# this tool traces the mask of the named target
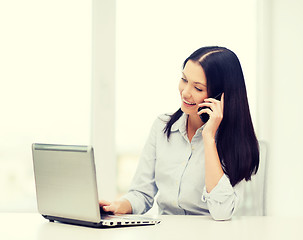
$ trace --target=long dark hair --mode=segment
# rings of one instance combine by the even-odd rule
[[[257,172],[259,164],[259,148],[258,141],[255,134],[251,118],[248,102],[246,88],[243,74],[241,66],[236,54],[226,48],[214,46],[215,47],[204,47],[197,50],[190,55],[183,63],[183,69],[189,59],[200,64],[204,71],[207,82],[207,93],[210,98],[220,93],[224,92],[224,107],[223,118],[217,132],[216,143],[219,156],[222,167],[225,173],[229,178],[233,187],[243,179],[247,181],[251,179],[251,176]],[[169,140],[172,125],[183,115],[182,109],[178,109],[170,118],[165,127],[164,132]]]

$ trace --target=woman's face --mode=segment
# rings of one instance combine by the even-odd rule
[[[188,60],[183,70],[181,79],[179,84],[179,88],[181,99],[181,110],[188,115],[192,115],[197,116],[198,104],[203,102],[208,96],[207,94],[206,77],[203,69],[200,64],[191,60]]]

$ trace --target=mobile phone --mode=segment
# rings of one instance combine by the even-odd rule
[[[205,123],[209,120],[209,114],[205,113],[203,113],[199,115],[202,121]],[[222,93],[220,93],[214,97],[212,97],[218,100],[222,99],[221,98]],[[205,108],[211,109],[208,107],[200,107],[199,106],[198,111],[201,111],[203,109],[207,109]]]

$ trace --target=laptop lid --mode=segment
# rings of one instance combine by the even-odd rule
[[[96,175],[93,150],[92,146],[57,145],[51,144],[42,144],[34,143],[32,146],[34,169],[38,210],[41,215],[48,216],[53,216],[66,219],[73,219],[77,220],[97,223],[101,221],[96,180]]]

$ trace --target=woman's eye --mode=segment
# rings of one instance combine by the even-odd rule
[[[197,90],[201,92],[203,90],[201,89],[200,89],[196,87],[195,86],[196,90]]]
[[[180,78],[184,81],[182,82],[186,82],[188,81],[184,78]]]

